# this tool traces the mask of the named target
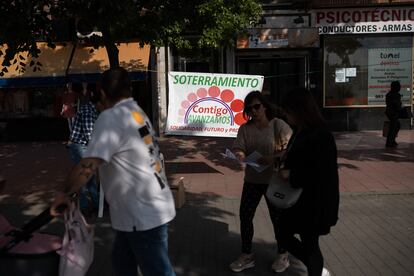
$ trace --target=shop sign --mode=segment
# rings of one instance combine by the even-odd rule
[[[392,81],[400,81],[402,100],[403,104],[409,105],[411,101],[411,70],[412,48],[374,48],[372,49],[368,49],[368,60],[370,65],[368,68],[368,105],[385,105],[385,95],[390,89],[390,85]]]
[[[170,72],[168,76],[169,90],[169,100],[167,121],[165,133],[175,135],[209,136],[226,137],[236,137],[240,126],[247,121],[243,118],[244,99],[247,94],[254,90],[262,91],[264,77],[255,75],[222,74],[179,72]]]
[[[268,48],[280,48],[319,47],[319,36],[317,28],[290,29],[268,28],[263,28],[261,29],[248,29],[246,33],[238,36],[237,43],[237,49]]]
[[[319,34],[348,34],[371,33],[397,33],[414,32],[414,7],[400,7],[398,8],[380,8],[358,9],[334,9],[314,10],[312,13],[312,21],[313,26],[318,28]]]
[[[262,23],[258,24],[259,27],[248,28],[245,33],[238,36],[236,49],[276,48],[300,48],[319,47],[319,39],[318,28],[310,28],[310,15],[306,14],[307,15],[289,14],[291,15],[264,15],[262,19]]]

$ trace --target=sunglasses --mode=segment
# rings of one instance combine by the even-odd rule
[[[256,110],[257,110],[263,105],[260,103],[252,105],[246,107],[246,111],[247,113],[252,111],[253,109]]]

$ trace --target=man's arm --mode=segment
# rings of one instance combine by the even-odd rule
[[[78,191],[82,186],[86,185],[88,181],[96,171],[99,166],[104,162],[102,159],[96,158],[83,158],[79,163],[74,166],[69,175],[64,186],[63,193],[59,193],[55,198],[52,204],[51,209],[51,214],[55,216],[59,215],[57,211],[56,212],[56,207],[62,204],[69,205],[70,201],[70,195]]]
[[[64,193],[71,194],[79,190],[82,186],[86,185],[88,181],[96,171],[100,165],[104,162],[102,159],[96,158],[82,158],[80,162],[76,165],[74,167],[71,171],[66,181],[64,189]]]

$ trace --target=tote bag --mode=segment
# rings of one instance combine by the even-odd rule
[[[399,112],[399,119],[408,119],[412,118],[412,114],[410,108],[411,107],[402,107]]]
[[[300,196],[302,192],[302,188],[295,188],[291,187],[289,181],[282,179],[279,175],[277,170],[274,170],[265,195],[271,204],[277,208],[282,209],[290,208],[296,203]],[[288,152],[294,143],[296,136],[294,136],[292,141],[284,154],[281,159],[281,164],[279,165],[279,169],[283,166],[283,162]],[[275,139],[278,139],[278,136],[275,130]]]
[[[85,276],[93,260],[94,254],[94,231],[92,226],[88,224],[79,209],[79,204],[72,203],[71,209],[69,213],[64,215],[65,223],[65,232],[61,249],[56,252],[60,255],[59,270],[59,276]]]
[[[382,135],[383,137],[387,137],[389,132],[390,122],[391,121],[384,121],[383,124]]]
[[[284,209],[292,207],[296,203],[300,196],[302,192],[302,188],[292,188],[287,180],[282,179],[279,175],[277,171],[274,171],[270,182],[266,191],[266,197],[273,206],[280,209]]]

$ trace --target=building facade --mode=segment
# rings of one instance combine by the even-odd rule
[[[266,76],[263,93],[269,96],[275,104],[279,103],[282,96],[291,89],[299,86],[308,88],[314,93],[332,129],[342,131],[381,129],[384,120],[385,94],[389,91],[390,83],[396,79],[403,85],[401,90],[403,105],[413,107],[413,61],[414,5],[411,1],[263,1],[264,12],[259,24],[247,30],[245,34],[239,35],[234,51],[229,51],[226,66],[227,71],[236,73],[259,74]],[[403,120],[403,128],[411,127],[413,120]]]
[[[40,53],[38,58],[34,60],[25,53],[20,53],[23,57],[27,64],[36,63],[39,67],[27,66],[24,71],[18,63],[12,64],[0,78],[0,140],[11,141],[62,140],[68,139],[69,135],[68,121],[72,119],[80,103],[79,96],[71,93],[70,84],[75,82],[82,83],[90,88],[99,89],[100,74],[110,67],[105,47],[94,47],[85,43],[74,44],[69,42],[63,43],[57,43],[54,49],[47,46],[45,42],[37,42]],[[147,73],[150,65],[150,45],[140,46],[138,41],[130,41],[118,44],[120,65],[124,67],[129,71],[132,83],[134,97],[151,116],[152,112],[151,108],[152,104],[150,74]],[[4,57],[0,57],[1,64]],[[3,45],[0,49],[7,47]]]
[[[278,105],[283,95],[298,86],[310,89],[315,96],[332,130],[344,131],[381,129],[385,116],[385,96],[392,80],[399,80],[403,86],[401,92],[404,105],[413,107],[414,1],[385,0],[262,0],[263,14],[259,22],[239,35],[233,48],[210,50],[194,53],[182,52],[170,48],[138,47],[136,41],[120,45],[120,65],[128,69],[134,81],[134,96],[152,119],[155,127],[163,134],[168,110],[168,72],[175,71],[248,74],[261,75],[265,77],[263,93]],[[41,71],[34,72],[30,68],[24,72],[12,69],[0,78],[0,140],[4,139],[5,132],[10,140],[39,140],[35,133],[42,133],[49,138],[60,139],[67,137],[66,119],[61,116],[62,100],[67,82],[78,81],[92,83],[96,82],[100,73],[109,67],[105,49],[93,49],[87,45],[65,45],[52,49],[43,46],[39,60],[42,64]],[[412,120],[402,120],[404,129],[412,126]]]
[[[403,104],[412,108],[413,104],[413,52],[414,14],[414,5],[397,4],[393,0],[393,5],[335,7],[323,9],[312,10],[313,26],[317,28],[321,39],[323,79],[321,88],[322,94],[322,105],[326,115],[332,125],[341,130],[358,130],[381,129],[384,119],[385,95],[389,90],[391,81],[400,81],[402,100]],[[407,128],[412,126],[412,120],[402,120],[403,126]]]

